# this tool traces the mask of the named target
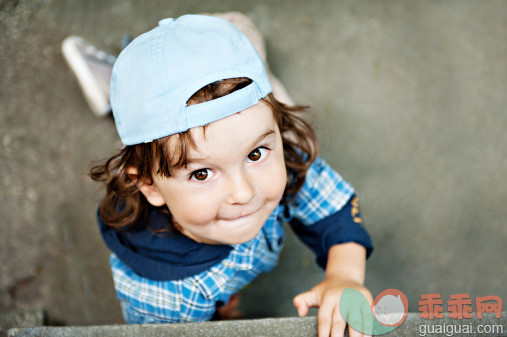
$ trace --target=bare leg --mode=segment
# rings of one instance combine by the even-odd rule
[[[228,20],[241,30],[250,40],[263,60],[267,70],[273,89],[273,94],[275,98],[284,103],[290,105],[294,105],[294,102],[287,92],[285,88],[279,80],[270,71],[266,58],[266,51],[265,42],[263,37],[249,17],[239,12],[229,12],[225,13],[206,14],[217,16]]]

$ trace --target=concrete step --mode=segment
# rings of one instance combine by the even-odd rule
[[[44,314],[43,310],[35,309],[33,310],[17,310],[4,312],[0,313],[0,337],[6,336],[8,330],[15,327],[20,328],[39,326],[44,325]]]
[[[215,337],[259,337],[263,336],[292,337],[298,336],[305,337],[317,337],[317,317],[306,317],[304,318],[273,318],[249,320],[219,321],[214,322],[167,324],[91,326],[81,327],[48,327],[18,328],[9,330],[8,337],[42,337],[46,336],[61,337],[96,336],[115,337],[135,337],[139,336],[152,337],[172,336],[185,337],[204,336]],[[479,336],[507,336],[507,312],[503,312],[501,318],[497,319],[492,315],[483,315],[482,319],[475,318],[458,320],[447,317],[430,320],[420,318],[418,313],[409,313],[402,325],[395,330],[382,336],[394,337],[403,336]],[[466,333],[465,329],[469,329],[470,333]],[[453,333],[449,334],[452,328]],[[482,329],[482,333],[477,329]],[[496,329],[493,333],[492,329]]]

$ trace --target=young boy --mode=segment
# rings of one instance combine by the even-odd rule
[[[309,291],[293,299],[300,316],[306,316],[310,307],[319,307],[319,336],[343,335],[345,324],[339,310],[340,293],[346,288],[358,289],[371,300],[371,296],[364,286],[365,260],[372,250],[370,239],[362,224],[353,188],[317,156],[317,146],[313,130],[299,115],[305,107],[285,105],[273,97],[271,84],[263,62],[247,37],[232,24],[220,18],[198,15],[186,15],[176,19],[163,19],[158,27],[138,37],[120,54],[113,68],[111,84],[111,104],[118,132],[125,147],[103,164],[92,168],[92,178],[105,184],[107,191],[99,209],[98,218],[104,240],[113,253],[110,258],[117,293],[127,323],[144,323],[201,321],[220,316],[224,304],[259,274],[271,270],[277,263],[284,239],[282,222],[288,222],[299,237],[316,252],[318,264],[327,269],[325,279]],[[359,334],[351,329],[351,337]]]

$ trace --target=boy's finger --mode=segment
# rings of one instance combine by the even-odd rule
[[[331,330],[331,337],[343,337],[345,332],[346,324],[346,323],[342,321],[340,322],[334,323]],[[357,336],[349,335],[352,337],[356,337]]]
[[[324,301],[319,308],[318,315],[318,337],[329,337],[330,335],[333,322],[333,311],[334,307],[328,302]],[[343,335],[336,335],[342,337]]]
[[[331,328],[331,337],[343,337],[346,326],[346,322],[343,319],[339,311],[339,308],[335,308],[335,311],[333,317],[333,322]]]
[[[362,315],[362,321],[363,337],[370,337],[371,334],[373,334],[373,326],[375,318],[369,305],[363,304],[362,309],[361,307]]]
[[[349,325],[348,327],[349,335],[351,337],[363,337],[363,334],[360,332],[356,330]]]
[[[298,310],[298,314],[301,318],[302,317],[307,315],[310,307],[318,307],[319,305],[318,300],[315,293],[310,291],[308,292],[302,293],[298,295],[293,299],[293,303],[296,308]]]

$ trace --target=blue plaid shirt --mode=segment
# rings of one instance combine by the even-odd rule
[[[245,243],[234,245],[228,256],[206,270],[191,276],[176,280],[154,280],[138,275],[113,253],[110,258],[115,287],[127,323],[163,323],[203,321],[211,320],[217,308],[217,303],[223,303],[249,283],[258,275],[272,270],[277,264],[284,240],[283,222],[290,222],[296,233],[317,253],[320,266],[325,266],[328,250],[333,244],[354,241],[364,245],[370,254],[372,247],[369,237],[364,229],[358,216],[340,228],[340,211],[349,204],[354,192],[352,187],[322,159],[318,158],[307,172],[305,183],[287,210],[281,205],[277,206],[255,238]]]

